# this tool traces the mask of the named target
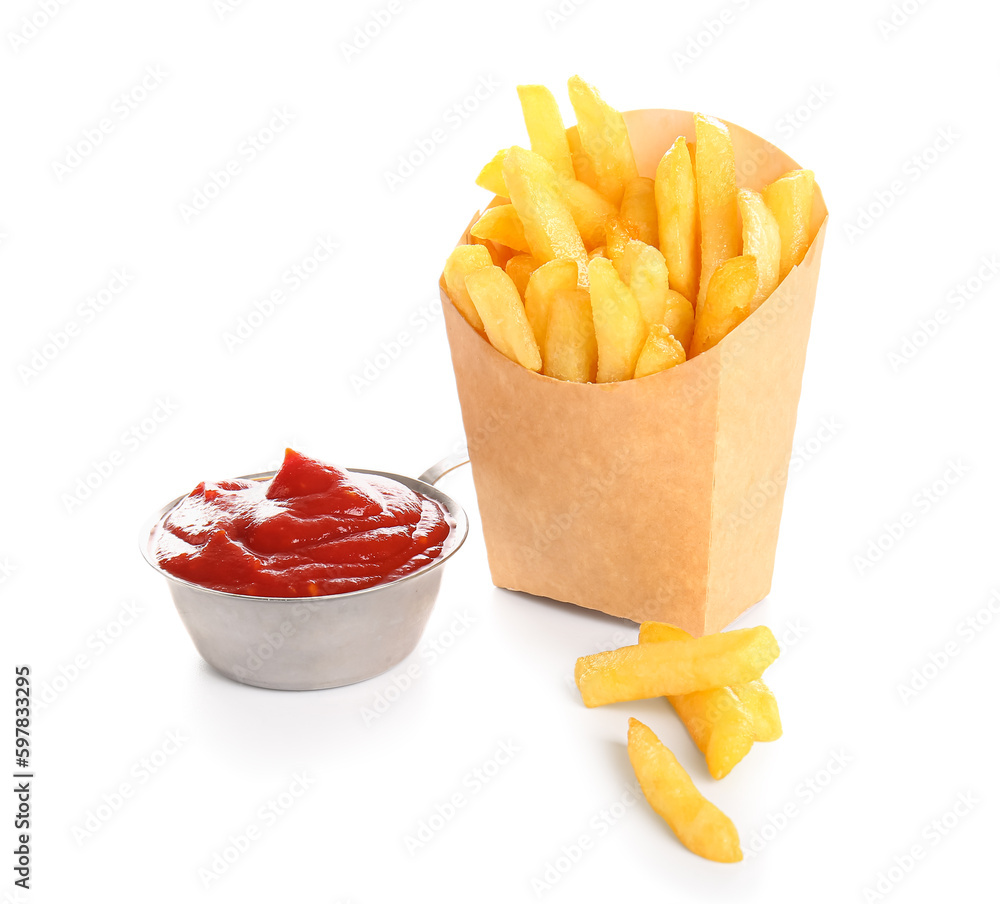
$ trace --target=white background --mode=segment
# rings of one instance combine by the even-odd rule
[[[46,24],[38,1],[12,0],[2,9],[0,223],[5,488],[0,543],[5,726],[12,720],[13,664],[30,663],[34,677],[33,891],[14,896],[11,852],[2,856],[2,901],[588,901],[645,893],[669,901],[979,900],[994,858],[999,787],[996,777],[997,576],[996,278],[981,262],[997,258],[996,9],[981,3],[848,3],[816,5],[777,0],[683,3],[482,4],[400,0],[382,33],[350,56],[343,48],[385,3],[274,2],[68,3]],[[740,622],[769,624],[785,648],[767,676],[781,706],[786,736],[756,749],[719,783],[662,700],[585,710],[570,680],[576,656],[633,641],[634,624],[491,588],[468,468],[440,484],[470,511],[472,536],[451,565],[421,648],[395,672],[351,688],[300,694],[251,689],[222,679],[198,659],[161,581],[138,555],[138,528],[155,509],[200,481],[275,467],[286,445],[341,464],[417,474],[464,439],[435,285],[447,252],[485,195],[472,181],[497,148],[526,141],[514,86],[523,81],[550,85],[570,115],[564,80],[578,71],[619,108],[669,107],[714,113],[771,139],[816,173],[831,212],[772,594]],[[635,804],[624,742],[629,714],[647,720],[739,829],[747,858],[741,865],[714,865],[685,851],[643,800]],[[337,242],[336,253],[235,349],[224,339],[324,237]],[[198,874],[253,824],[261,837],[208,888]],[[186,219],[182,208],[233,158],[242,169],[202,213]],[[394,189],[385,178],[436,128],[446,139]],[[252,162],[237,151],[279,109],[292,120]],[[465,803],[418,851],[406,850],[411,837],[458,793]],[[130,284],[89,321],[78,309],[124,268]],[[374,721],[362,716],[414,664],[420,676]],[[106,117],[111,129],[78,166],[67,153]],[[298,776],[310,785],[279,817],[261,814]],[[139,86],[148,68],[162,74],[133,110],[115,100]],[[13,850],[13,795],[0,802],[4,852]],[[409,345],[387,368],[373,362],[402,333]],[[81,480],[107,473],[86,501],[68,502]],[[44,24],[24,42],[12,41],[33,14]],[[57,354],[47,346],[73,323],[77,331]],[[912,694],[913,669],[924,667],[932,680]],[[1,767],[13,769],[10,728]]]

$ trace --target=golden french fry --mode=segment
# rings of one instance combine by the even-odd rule
[[[660,250],[666,260],[670,278],[670,288],[680,292],[693,305],[697,298],[700,264],[698,202],[693,165],[684,136],[679,136],[658,164],[654,184]]]
[[[666,309],[668,286],[668,275],[666,263],[661,253],[655,247],[634,239],[627,242],[623,251],[614,261],[616,270],[632,292],[640,306],[646,324],[662,323]]]
[[[742,702],[737,689],[751,686],[752,683],[712,689],[667,697],[698,748],[704,754],[709,772],[715,779],[721,779],[749,753],[755,739],[754,719]],[[646,622],[640,626],[639,643],[662,642],[690,639],[691,635],[677,627],[666,623]]]
[[[654,180],[646,177],[637,177],[628,181],[625,186],[620,212],[622,218],[635,227],[637,238],[644,243],[655,247],[658,243],[658,227]]]
[[[607,251],[606,246],[602,245],[597,247],[590,251],[588,257],[590,261],[596,257],[602,257],[607,258]]]
[[[543,352],[543,373],[557,379],[579,382],[594,382],[596,378],[598,351],[589,293],[582,287],[575,285],[569,289],[555,293],[551,302]]]
[[[562,259],[557,259],[541,265],[530,276],[525,294],[525,312],[539,348],[543,348],[553,299],[558,293],[567,291],[578,285],[578,274],[575,262]]]
[[[591,249],[604,243],[605,231],[605,221],[608,216],[617,214],[616,208],[593,188],[573,178],[556,173],[559,180],[559,189],[587,248]],[[507,188],[503,179],[502,166],[508,150],[504,148],[481,170],[476,184],[493,191],[501,200],[507,198]]]
[[[538,154],[515,146],[509,149],[503,163],[504,180],[510,199],[520,218],[531,254],[539,261],[544,262],[562,258],[576,261],[579,267],[579,281],[585,285],[587,277],[587,252],[570,210],[560,189],[560,181],[549,163]]]
[[[814,187],[814,173],[810,170],[796,170],[785,174],[766,187],[762,193],[765,202],[777,220],[781,236],[781,256],[779,280],[784,278],[793,266],[801,262],[811,242],[810,229],[812,202]]]
[[[515,284],[521,297],[524,298],[529,278],[532,272],[537,269],[540,264],[536,259],[529,254],[517,254],[510,258],[505,267],[505,271]]]
[[[741,253],[741,241],[733,144],[727,126],[717,119],[699,114],[694,116],[697,145],[695,160],[695,172],[701,235],[701,271],[697,301],[695,307],[696,312],[705,299],[709,282],[716,269],[724,262]]]
[[[768,742],[776,740],[782,736],[782,727],[775,696],[761,678],[747,683],[735,685],[732,689],[751,718],[755,741]]]
[[[606,247],[608,257],[613,261],[617,261],[623,256],[628,243],[636,239],[636,236],[632,234],[632,227],[617,214],[612,214],[606,218],[605,225]]]
[[[470,272],[465,281],[466,288],[484,324],[487,336],[492,345],[505,356],[530,370],[538,372],[541,368],[541,355],[525,313],[524,307],[515,285],[509,276],[497,266],[491,266]]]
[[[458,245],[448,257],[443,272],[448,296],[469,323],[476,329],[480,331],[484,330],[484,324],[466,288],[466,278],[471,272],[494,265],[487,247],[478,244]]]
[[[628,751],[630,760],[644,795],[655,812],[665,820],[680,842],[693,853],[715,862],[739,862],[743,857],[737,831],[731,820],[716,807],[702,796],[673,754],[645,724],[633,718],[629,718]]]
[[[592,707],[616,702],[687,693],[757,680],[778,655],[779,650],[773,635],[767,627],[759,626],[684,640],[642,643],[579,658],[576,665],[575,675],[585,706]]]
[[[573,76],[569,81],[569,96],[577,117],[577,129],[583,151],[592,160],[598,190],[612,203],[618,207],[621,203],[626,183],[638,175],[631,144],[623,116],[603,100],[594,88],[578,76]]]
[[[545,158],[552,166],[557,175],[567,179],[576,179],[570,148],[557,102],[549,89],[541,85],[519,85],[517,89],[529,138],[531,149]]]
[[[682,294],[673,290],[668,290],[665,301],[664,313],[662,321],[669,331],[681,345],[687,355],[692,340],[695,318],[694,309],[690,301]]]
[[[618,275],[611,261],[597,256],[589,262],[590,293],[598,352],[597,382],[613,382],[632,379],[636,362],[646,336],[646,325],[637,301],[632,293]]]
[[[748,254],[728,260],[716,269],[711,278],[704,302],[696,308],[694,329],[690,353],[690,358],[715,346],[750,314],[758,280],[756,260]]]
[[[499,197],[507,197],[507,192],[503,177],[503,163],[508,149],[501,149],[482,169],[476,179],[476,184]]]
[[[738,194],[738,204],[742,221],[742,232],[743,252],[756,258],[758,270],[758,283],[751,307],[751,313],[771,294],[778,284],[782,243],[778,223],[759,193],[749,189],[741,189]]]
[[[565,200],[568,206],[586,247],[590,249],[605,243],[605,222],[609,216],[616,213],[615,207],[594,189],[579,180],[571,179],[560,182]]]
[[[509,204],[501,204],[484,211],[480,218],[473,226],[470,231],[471,235],[477,238],[488,240],[508,247],[518,252],[530,253],[530,249],[526,241],[522,224],[513,205]]]
[[[657,373],[684,362],[686,358],[683,347],[662,323],[655,323],[650,325],[646,341],[638,357],[634,373],[635,379]]]
[[[574,170],[576,179],[597,191],[597,186],[596,174],[593,163],[583,150],[578,131],[575,125],[566,129],[567,140],[570,147]]]

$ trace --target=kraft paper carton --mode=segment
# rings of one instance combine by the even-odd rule
[[[804,259],[757,310],[718,345],[679,366],[643,379],[611,384],[561,382],[529,371],[500,354],[464,320],[441,287],[445,318],[492,576],[497,586],[559,600],[638,621],[668,621],[696,635],[719,631],[769,592],[827,216],[818,186],[813,203],[813,241]],[[625,112],[640,175],[653,176],[658,162],[679,133],[694,141],[693,114],[669,109]],[[760,137],[728,123],[734,142],[738,184],[757,190],[799,164]]]

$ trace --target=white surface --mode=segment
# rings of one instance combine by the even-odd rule
[[[987,607],[997,576],[996,278],[958,311],[948,300],[997,247],[996,10],[981,3],[897,3],[898,32],[879,34],[893,3],[582,3],[557,23],[546,5],[400,1],[384,32],[348,61],[340,46],[385,3],[241,3],[223,16],[209,0],[167,4],[69,3],[16,54],[8,35],[40,6],[19,0],[3,13],[0,270],[8,322],[0,333],[7,428],[2,459],[7,480],[0,535],[3,674],[13,700],[12,663],[31,663],[36,689],[64,688],[34,719],[33,892],[16,898],[5,854],[2,900],[395,902],[401,900],[535,900],[548,866],[569,867],[541,897],[562,901],[610,900],[641,891],[669,901],[877,900],[880,873],[892,901],[981,900],[996,842],[995,703],[1000,606]],[[722,783],[711,780],[688,737],[662,701],[584,710],[571,683],[576,656],[631,641],[633,624],[491,588],[468,468],[442,480],[473,518],[471,540],[449,568],[411,687],[369,726],[362,713],[393,685],[394,674],[343,690],[290,695],[247,688],[219,678],[198,659],[159,579],[137,554],[136,531],[150,512],[200,480],[274,467],[285,445],[344,464],[416,474],[463,440],[441,316],[431,309],[444,256],[484,195],[472,180],[496,148],[525,140],[514,85],[542,81],[565,103],[565,78],[578,71],[621,108],[672,107],[711,112],[771,138],[817,174],[832,213],[799,415],[798,444],[814,443],[788,486],[773,593],[743,621],[769,624],[787,647],[767,676],[781,704],[785,738],[756,748]],[[614,807],[634,782],[623,746],[628,715],[647,720],[738,827],[746,851],[762,830],[770,842],[740,866],[713,865],[686,852],[644,802]],[[223,336],[327,235],[340,249],[233,353]],[[179,208],[234,156],[244,168],[203,214],[186,223]],[[72,318],[82,330],[37,378],[24,382],[17,368]],[[61,182],[51,165],[105,115],[114,125],[99,147]],[[207,890],[198,873],[253,823],[261,838]],[[908,510],[916,520],[877,565],[859,572],[854,558]],[[384,174],[437,128],[447,139],[393,192]],[[888,357],[938,309],[951,317],[911,361],[895,369]],[[265,125],[278,107],[295,117],[255,161],[238,155],[239,143]],[[62,495],[115,452],[119,463],[87,502],[68,512]],[[123,267],[131,284],[90,323],[75,310]],[[413,342],[362,392],[350,380],[402,332]],[[947,668],[905,704],[898,686],[948,643]],[[456,793],[466,804],[415,854],[405,841]],[[903,188],[887,211],[852,241],[844,228],[897,179]],[[86,842],[73,834],[123,782],[134,793]],[[158,65],[166,76],[126,119],[114,101]],[[725,10],[732,19],[691,64],[673,57]],[[955,460],[970,469],[933,505],[916,500]],[[261,812],[303,772],[311,784],[279,818]],[[924,172],[907,162],[950,128],[958,136]],[[966,792],[979,802],[935,842],[933,827]],[[129,601],[141,612],[107,647],[100,640]],[[175,409],[140,440],[127,436],[165,400]],[[489,96],[465,120],[448,111],[477,88]],[[472,622],[441,657],[430,653],[461,616]],[[968,641],[958,623],[977,612],[988,623]],[[559,860],[584,834],[593,842],[576,863]],[[923,855],[905,872],[894,861],[917,844]],[[58,681],[80,655],[89,664],[74,681]],[[795,811],[781,831],[764,828],[787,805]],[[175,753],[154,755],[173,731],[184,739]],[[824,770],[839,753],[851,761],[834,777]],[[5,814],[4,851],[15,834]]]

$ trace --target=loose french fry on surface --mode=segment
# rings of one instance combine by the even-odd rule
[[[694,329],[690,353],[690,358],[715,346],[750,314],[758,280],[756,260],[751,256],[742,255],[724,262],[713,274],[703,303],[696,308]]]
[[[530,249],[526,241],[522,224],[513,205],[507,203],[486,209],[470,231],[471,235],[477,238],[488,240],[508,247],[518,252],[530,253]]]
[[[741,189],[738,194],[738,204],[742,221],[742,231],[743,253],[755,257],[758,269],[758,284],[751,306],[751,313],[773,292],[779,281],[779,271],[782,245],[779,224],[759,193],[748,189]]]
[[[754,720],[738,693],[737,688],[751,687],[752,682],[731,687],[718,688],[667,697],[698,748],[705,756],[707,768],[714,779],[722,779],[751,750],[756,734]],[[666,623],[646,622],[640,626],[640,643],[661,642],[690,639],[691,635],[677,627]]]
[[[628,751],[630,760],[643,793],[653,810],[665,820],[680,842],[693,853],[715,862],[739,862],[742,856],[737,830],[730,819],[700,794],[688,775],[672,753],[647,726],[633,718],[629,718]]]
[[[792,268],[801,262],[810,244],[810,227],[814,181],[813,171],[800,169],[785,174],[766,187],[762,193],[765,202],[777,220],[781,236],[781,257],[779,279],[783,279]]]
[[[679,136],[658,164],[655,179],[654,192],[657,214],[659,247],[665,258],[670,276],[670,288],[677,291],[694,304],[697,298],[700,268],[699,227],[696,184],[692,162],[684,136]]]
[[[531,149],[545,158],[552,166],[557,175],[567,179],[576,179],[571,152],[565,129],[557,102],[549,89],[541,85],[519,85],[517,89],[529,138]]]
[[[590,295],[598,352],[597,382],[613,382],[632,379],[636,363],[646,336],[647,328],[640,308],[634,296],[618,275],[612,262],[598,256],[589,262]]]
[[[494,265],[486,246],[475,244],[457,246],[452,252],[446,262],[443,273],[449,297],[468,322],[476,329],[480,331],[484,330],[484,324],[472,301],[466,288],[466,278],[471,272]]]
[[[687,355],[692,340],[695,318],[694,309],[690,301],[682,294],[673,290],[668,290],[665,301],[664,315],[662,321],[669,331],[681,345]]]
[[[508,150],[503,163],[503,177],[510,199],[520,218],[531,254],[539,261],[545,262],[560,258],[576,261],[579,266],[579,280],[586,285],[588,256],[582,239],[560,188],[560,181],[549,163],[538,154],[515,146]]]
[[[631,144],[623,116],[603,100],[594,88],[578,76],[569,79],[569,91],[570,99],[577,116],[577,129],[583,151],[593,164],[597,189],[615,206],[620,206],[626,183],[638,175]]]
[[[626,243],[624,249],[613,262],[619,275],[635,296],[647,325],[662,323],[666,311],[668,287],[668,273],[665,261],[658,249],[641,241],[633,239]]]
[[[695,173],[701,236],[701,270],[696,309],[703,303],[711,277],[722,263],[740,254],[742,240],[737,199],[734,150],[728,128],[720,120],[700,114],[694,114],[696,137]]]
[[[510,258],[504,269],[514,282],[523,300],[529,279],[532,272],[541,264],[529,254],[517,254]]]
[[[559,292],[552,298],[543,351],[543,374],[558,379],[577,382],[595,382],[597,373],[598,351],[589,293],[584,288],[574,285],[571,289]]]
[[[500,150],[482,169],[476,179],[476,184],[499,197],[507,197],[507,191],[503,176],[503,162],[506,156],[507,148]]]
[[[688,693],[747,682],[760,678],[765,669],[778,657],[779,649],[770,628],[759,626],[690,639],[658,643],[648,642],[582,657],[576,663],[575,678],[586,706],[593,707],[615,702]]]
[[[538,372],[541,368],[541,355],[516,287],[510,277],[499,267],[489,266],[469,273],[465,280],[465,286],[484,324],[487,336],[491,344],[505,356],[530,370]]]
[[[649,331],[645,342],[637,360],[634,375],[635,379],[657,373],[684,362],[686,358],[683,347],[679,341],[671,335],[667,327],[660,323],[655,323],[649,326]]]
[[[732,688],[752,720],[755,741],[768,742],[776,740],[782,736],[782,726],[775,697],[763,680],[758,679],[747,683],[738,685]]]
[[[655,247],[659,242],[654,180],[646,177],[637,177],[626,183],[620,210],[621,217],[636,228],[636,238],[645,243]]]
[[[553,299],[558,293],[567,291],[578,286],[578,274],[575,262],[562,259],[558,259],[546,263],[537,268],[530,276],[525,294],[525,312],[539,348],[543,348]]]

